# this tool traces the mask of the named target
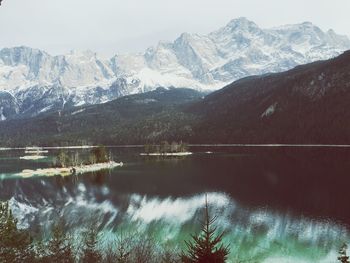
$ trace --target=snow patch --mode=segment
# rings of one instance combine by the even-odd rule
[[[112,169],[114,168],[123,166],[122,162],[118,163],[113,161],[112,161],[105,163],[101,163],[71,167],[63,168],[47,168],[34,170],[26,169],[19,173],[13,175],[16,177],[28,178],[36,176],[53,176],[57,175],[64,176],[69,176],[73,174],[73,169],[75,169],[75,174],[81,174],[91,172],[95,172],[106,169]]]
[[[52,105],[60,105],[71,101],[76,105],[96,104],[109,101],[121,96],[153,90],[160,86],[164,87],[189,88],[208,91],[219,89],[236,80],[248,76],[288,70],[298,65],[320,60],[328,59],[339,55],[350,48],[350,40],[345,36],[336,35],[333,31],[324,32],[316,26],[310,23],[283,26],[270,29],[264,29],[245,18],[240,18],[233,20],[225,26],[207,35],[192,34],[184,33],[174,41],[170,43],[161,42],[155,47],[151,47],[142,53],[117,55],[108,60],[91,51],[73,51],[66,55],[52,56],[43,51],[26,47],[5,48],[0,51],[0,90],[8,91],[20,102],[27,101],[39,103],[32,103],[36,113],[45,111]],[[317,79],[324,80],[324,74]],[[6,118],[0,113],[0,120]],[[32,93],[33,88],[39,91]]]
[[[0,121],[5,121],[7,118],[4,116],[3,111],[3,107],[0,107]]]
[[[85,109],[82,109],[75,111],[71,113],[71,115],[75,115],[81,113],[85,111]]]
[[[261,118],[268,117],[275,113],[278,103],[277,102],[273,104],[268,107],[264,112],[263,114],[262,112]]]

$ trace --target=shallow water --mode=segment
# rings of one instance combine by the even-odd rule
[[[48,154],[49,158],[38,161],[19,160],[24,154],[24,150],[0,151],[0,199],[11,200],[11,204],[23,227],[31,226],[35,230],[38,224],[45,229],[62,215],[66,220],[67,226],[73,231],[92,220],[97,221],[103,231],[116,231],[122,228],[134,229],[155,235],[160,241],[183,245],[183,240],[188,238],[189,234],[198,231],[198,220],[201,216],[206,192],[211,206],[211,213],[218,215],[218,228],[227,232],[226,239],[231,245],[231,258],[254,259],[260,262],[336,262],[336,251],[340,243],[349,240],[350,211],[347,196],[350,180],[350,148],[292,147],[202,147],[191,147],[192,156],[159,158],[139,156],[143,148],[109,148],[117,162],[122,161],[125,165],[108,172],[66,177],[17,178],[13,175],[25,169],[33,169],[50,167],[59,150],[50,149]],[[78,150],[81,156],[88,156],[89,149],[69,149],[73,155]]]

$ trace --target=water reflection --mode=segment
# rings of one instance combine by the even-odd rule
[[[300,256],[317,261],[333,257],[332,253],[339,242],[349,239],[348,232],[350,217],[346,195],[350,181],[350,149],[294,149],[200,148],[190,149],[196,153],[189,157],[139,157],[139,149],[127,149],[111,149],[116,161],[122,161],[126,165],[110,171],[106,170],[88,174],[63,177],[57,176],[49,178],[11,179],[5,175],[0,182],[0,199],[11,200],[23,225],[36,222],[48,224],[61,216],[67,219],[67,227],[74,229],[84,225],[93,215],[105,231],[121,227],[130,228],[137,228],[147,233],[151,232],[164,239],[177,243],[184,239],[189,233],[196,230],[196,221],[200,215],[203,202],[203,193],[209,192],[212,209],[220,215],[220,228],[228,231],[228,236],[236,254],[243,250],[247,256],[264,258],[263,254],[267,253],[276,257],[276,262],[286,255],[303,254]],[[25,162],[16,158],[21,153],[15,152],[8,153],[0,152],[0,172],[7,175],[29,168],[35,169],[51,166],[50,162]],[[52,156],[58,152],[50,151]],[[210,150],[214,154],[206,154]]]

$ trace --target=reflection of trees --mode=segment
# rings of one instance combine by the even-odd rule
[[[172,155],[174,156],[167,155],[169,156],[164,155],[150,156],[145,155],[147,156],[143,156],[144,159],[146,163],[150,163],[167,162],[172,162],[177,163],[177,162],[185,160],[188,157],[184,156],[178,156]]]
[[[54,181],[56,182],[56,186],[59,188],[62,188],[68,185],[75,185],[78,181],[77,175],[66,176],[62,176],[58,175],[56,176],[54,176]]]
[[[175,153],[184,152],[188,151],[188,144],[181,142],[183,141],[177,142],[173,141],[170,145],[168,141],[163,141],[159,144],[146,144],[144,147],[145,154],[146,153]]]
[[[69,176],[59,176],[61,175],[54,176],[54,179],[56,183],[57,187],[62,188],[69,185],[77,185],[81,182],[83,181],[88,183],[92,185],[100,186],[104,184],[105,183],[107,178],[111,175],[111,171],[108,169],[104,169],[106,170],[102,170],[95,172],[83,174],[73,174]]]
[[[106,178],[110,176],[111,175],[110,170],[106,169],[107,170],[101,170],[97,172],[92,173],[88,175],[89,181],[91,183],[94,185],[96,185],[100,186],[104,184],[106,180]]]

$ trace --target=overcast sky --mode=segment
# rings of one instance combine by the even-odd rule
[[[349,16],[350,0],[188,0],[48,0],[3,0],[0,10],[0,48],[22,45],[43,49],[54,55],[66,53],[72,49],[86,50],[90,49],[107,56],[118,53],[141,51],[150,46],[156,45],[159,40],[173,40],[183,32],[206,34],[223,26],[235,17],[246,17],[264,28],[287,24],[309,21],[319,26],[324,30],[333,29],[338,33],[350,36],[350,20]]]

